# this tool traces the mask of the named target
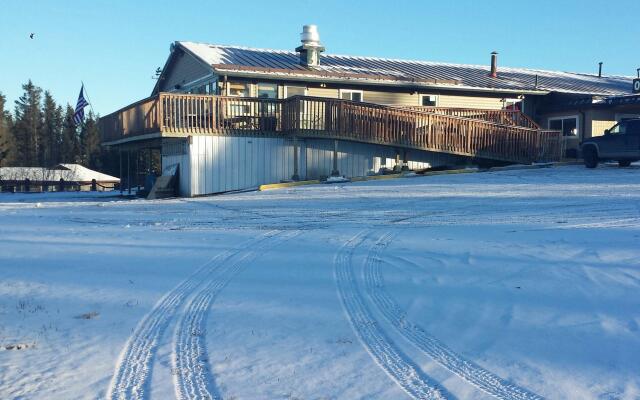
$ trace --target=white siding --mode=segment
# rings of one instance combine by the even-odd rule
[[[393,92],[371,91],[364,91],[363,97],[364,97],[363,101],[368,102],[379,104],[392,105],[401,105],[414,106],[419,105],[420,101],[420,96],[417,94]]]
[[[163,166],[180,163],[180,193],[184,196],[193,196],[255,188],[262,184],[274,183],[290,179],[293,174],[293,140],[283,138],[206,136],[195,136],[188,140],[163,144]],[[338,166],[340,174],[349,177],[365,176],[377,173],[383,165],[390,169],[395,166],[396,151],[392,147],[343,141],[339,141],[338,150]],[[329,176],[332,172],[333,160],[333,141],[324,139],[300,139],[299,175],[301,179],[316,179]],[[410,170],[447,165],[459,164],[463,158],[445,154],[414,150],[408,152]],[[401,151],[400,160],[404,157]]]
[[[493,97],[460,96],[454,95],[439,95],[438,102],[439,107],[471,108],[486,109],[493,109],[497,110],[502,109],[503,103],[501,98]]]
[[[307,95],[310,96],[318,97],[333,98],[339,98],[339,90],[334,88],[324,88],[310,87],[307,91]]]
[[[254,188],[261,184],[277,182],[290,178],[293,174],[293,148],[292,141],[284,138],[233,137],[219,136],[195,136],[191,138],[189,167],[191,171],[191,184],[185,195],[195,196],[199,195]]]

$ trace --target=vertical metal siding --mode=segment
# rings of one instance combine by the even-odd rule
[[[292,140],[283,138],[206,136],[193,136],[189,153],[181,158],[175,158],[179,163],[189,165],[184,171],[188,179],[181,179],[182,184],[189,186],[189,190],[180,189],[184,195],[191,196],[252,188],[268,183],[272,183],[290,179],[293,174],[293,153],[294,149]],[[340,141],[338,149],[338,166],[341,174],[348,177],[365,176],[379,172],[383,160],[386,160],[386,168],[393,168],[395,160],[395,149],[388,147],[361,143]],[[299,173],[302,179],[315,179],[328,176],[332,173],[333,141],[321,139],[300,140]],[[452,165],[460,162],[461,157],[422,151],[410,151],[409,156],[409,166],[413,169],[425,168],[447,164]]]

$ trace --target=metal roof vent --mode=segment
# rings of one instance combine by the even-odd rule
[[[599,63],[598,77],[601,78],[602,78],[602,70],[603,62],[599,62],[598,65]]]
[[[497,78],[498,67],[497,64],[497,59],[498,53],[494,50],[491,54],[491,64],[489,76],[495,78]]]
[[[307,67],[312,67],[320,65],[320,55],[325,49],[320,42],[320,36],[316,25],[304,25],[302,33],[300,35],[302,45],[296,48],[296,52],[300,53],[300,64]]]

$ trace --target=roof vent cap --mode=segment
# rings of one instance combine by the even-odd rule
[[[304,25],[302,33],[300,34],[301,42],[304,44],[315,44],[320,45],[320,38],[317,26],[315,25]]]

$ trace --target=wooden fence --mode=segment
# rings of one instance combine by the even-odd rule
[[[131,136],[155,132],[180,135],[214,134],[218,135],[291,136],[338,139],[432,151],[513,162],[555,161],[561,158],[561,136],[560,131],[542,131],[532,120],[526,128],[528,118],[503,120],[507,117],[516,117],[516,113],[494,112],[484,110],[423,108],[404,108],[335,99],[297,96],[285,99],[244,98],[202,95],[160,93],[102,118],[100,122],[103,142],[111,142]]]

